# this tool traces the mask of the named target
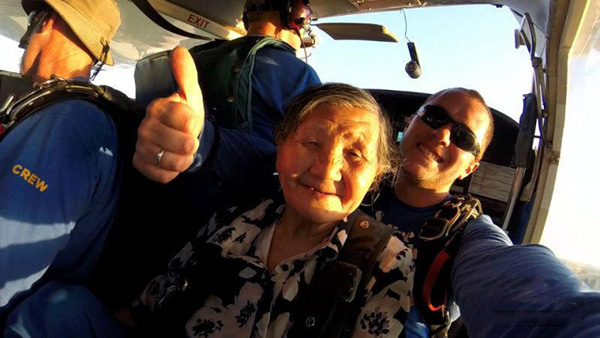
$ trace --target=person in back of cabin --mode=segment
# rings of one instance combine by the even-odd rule
[[[22,311],[45,304],[42,300],[48,298],[65,283],[81,284],[86,283],[96,263],[114,215],[119,190],[120,172],[118,161],[117,136],[115,126],[110,116],[98,106],[85,100],[69,99],[68,93],[58,102],[46,102],[36,111],[26,111],[15,120],[3,120],[0,138],[0,246],[0,318],[6,319],[5,335],[39,336],[36,320],[22,316]],[[22,6],[29,16],[28,30],[21,40],[20,46],[25,49],[21,63],[21,75],[38,84],[51,87],[59,81],[51,79],[58,78],[88,83],[94,65],[113,64],[109,44],[120,24],[119,8],[114,0],[22,0]],[[34,106],[41,106],[34,98],[29,103]]]
[[[175,131],[169,123],[179,116],[177,110],[154,111],[157,105],[149,105],[147,118],[140,125],[137,150],[133,161],[137,169],[150,179],[163,183],[170,182],[182,171],[186,172],[168,185],[146,193],[123,191],[121,208],[101,259],[98,276],[93,280],[93,290],[111,310],[123,306],[123,302],[138,294],[146,281],[157,273],[156,264],[166,263],[192,233],[196,222],[208,219],[215,210],[251,194],[259,196],[262,187],[257,184],[242,191],[237,188],[248,184],[237,181],[244,171],[257,169],[265,165],[264,158],[270,158],[275,152],[272,129],[282,120],[284,103],[311,86],[321,83],[313,68],[295,56],[295,51],[302,47],[302,37],[309,26],[311,12],[308,0],[247,0],[244,9],[244,21],[247,25],[248,35],[231,41],[220,41],[198,46],[190,50],[197,68],[208,119],[202,130],[202,147],[196,151],[197,140],[189,140],[188,145],[170,142],[171,137],[159,139],[159,135],[172,135]],[[218,161],[213,165],[233,168],[234,172],[216,169],[209,175],[200,169],[204,163],[214,157],[209,151],[213,142],[218,143],[218,149],[235,157],[237,153],[246,150],[256,155],[257,161],[236,163]],[[137,100],[146,105],[155,95],[151,94],[157,82],[165,80],[163,75],[140,73],[153,79],[144,85],[137,83]],[[140,204],[147,210],[162,210],[156,213],[135,212]],[[176,228],[165,228],[165,224],[181,224]],[[130,250],[134,242],[137,250]],[[194,130],[197,139],[200,130]]]
[[[391,229],[356,210],[369,189],[376,185],[379,177],[392,168],[393,150],[389,121],[374,99],[364,91],[344,84],[327,84],[309,89],[295,99],[286,111],[284,120],[277,129],[276,140],[278,146],[276,166],[282,193],[260,201],[247,201],[241,206],[216,213],[200,231],[169,263],[168,272],[153,279],[139,298],[129,310],[119,312],[118,317],[124,322],[148,329],[147,333],[173,337],[307,337],[328,331],[328,336],[379,337],[396,337],[403,331],[403,322],[409,312],[413,269],[410,252]],[[355,274],[357,268],[344,261],[338,265],[349,245],[376,227],[389,234],[378,239],[371,255],[363,250],[348,255],[355,259],[373,259],[371,273],[364,276]],[[324,296],[315,280],[322,283],[337,280],[336,290]],[[329,296],[340,297],[336,312],[320,306]],[[178,49],[173,54],[186,51]]]

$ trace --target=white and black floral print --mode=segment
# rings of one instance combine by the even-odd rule
[[[189,337],[233,337],[237,338],[254,337],[260,338],[285,337],[298,315],[299,301],[308,290],[316,267],[320,264],[336,259],[347,237],[349,223],[341,222],[329,238],[317,247],[310,251],[282,262],[270,274],[260,257],[270,242],[272,231],[285,207],[269,200],[245,212],[233,208],[215,215],[194,240],[188,243],[170,262],[167,273],[156,277],[148,285],[138,301],[153,312],[170,311],[168,307],[164,307],[171,294],[182,292],[206,280],[211,281],[203,285],[206,292],[200,296],[198,292],[182,298],[175,306],[192,309],[183,312],[181,320]],[[392,236],[379,257],[371,280],[367,285],[367,298],[355,325],[353,337],[398,337],[403,330],[405,320],[409,311],[414,269],[411,253],[399,237]]]

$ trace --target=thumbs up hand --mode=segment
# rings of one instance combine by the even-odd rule
[[[149,179],[162,183],[166,183],[172,180],[181,172],[186,170],[193,162],[195,154],[199,146],[198,138],[204,127],[204,108],[202,94],[198,83],[195,63],[186,48],[178,47],[171,52],[170,63],[174,77],[180,89],[168,97],[156,99],[149,104],[146,110],[146,116],[140,124],[133,163],[136,168]]]
[[[191,131],[196,133],[196,138],[202,130],[194,127],[202,127],[204,119],[204,110],[202,93],[198,81],[198,75],[194,61],[188,50],[183,47],[176,47],[171,54],[170,61],[172,72],[180,90],[171,95],[174,101],[178,100],[182,103],[186,104],[196,113],[190,117],[190,122],[200,122],[200,125],[196,124],[191,125]]]

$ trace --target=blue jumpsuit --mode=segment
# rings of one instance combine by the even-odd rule
[[[17,303],[31,294],[50,280],[78,284],[87,282],[99,256],[116,208],[120,180],[116,131],[112,119],[94,104],[81,100],[66,100],[46,107],[23,121],[7,134],[0,144],[0,229],[0,315],[5,316]]]

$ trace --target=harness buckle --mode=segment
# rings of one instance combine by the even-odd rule
[[[9,106],[11,105],[15,98],[16,97],[15,94],[10,94],[4,102],[0,108],[0,118],[4,115]]]
[[[50,88],[56,86],[60,84],[66,84],[68,80],[52,75],[50,79],[44,82],[35,84],[34,85],[35,88],[40,89]]]
[[[448,237],[461,230],[464,226],[471,218],[475,218],[482,214],[482,207],[478,199],[468,196],[456,196],[444,203],[438,212],[434,216],[427,219],[419,231],[418,237],[424,241],[432,241]]]

